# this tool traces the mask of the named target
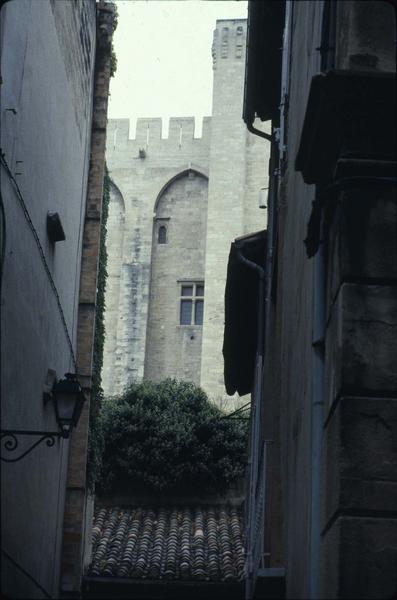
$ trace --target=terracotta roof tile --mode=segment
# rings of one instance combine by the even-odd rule
[[[232,581],[242,579],[244,566],[244,553],[242,531],[242,517],[240,509],[227,505],[219,506],[196,506],[151,508],[145,507],[104,507],[96,511],[93,530],[93,553],[90,574],[94,576],[107,576],[156,580],[160,579],[181,580]]]

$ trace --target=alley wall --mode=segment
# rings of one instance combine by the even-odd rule
[[[1,164],[2,197],[5,213],[5,251],[2,282],[2,359],[1,373],[2,427],[11,429],[57,431],[53,402],[45,404],[43,400],[48,369],[55,371],[58,378],[75,369],[73,356],[76,351],[77,315],[83,223],[89,158],[95,47],[96,2],[67,3],[24,0],[5,4],[1,10],[2,51],[1,70],[2,151],[10,172]],[[3,592],[11,597],[43,597],[39,588],[16,567],[15,562],[28,572],[48,594],[58,598],[65,484],[69,442],[58,438],[52,448],[42,444],[20,462],[13,464],[2,463],[2,523],[3,547],[9,558],[2,556]],[[65,241],[51,242],[46,229],[47,212],[58,212],[65,234]],[[24,438],[18,452],[32,440]],[[21,202],[15,184],[20,190],[25,206]]]

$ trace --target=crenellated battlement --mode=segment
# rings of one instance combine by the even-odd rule
[[[109,149],[113,151],[117,147],[122,147],[127,144],[134,144],[140,149],[147,151],[152,147],[158,147],[164,144],[169,150],[170,146],[181,147],[193,142],[205,144],[209,144],[210,140],[211,117],[203,117],[202,137],[195,137],[195,117],[173,117],[169,119],[169,129],[167,138],[162,136],[163,130],[163,122],[161,118],[138,118],[136,122],[136,128],[135,137],[130,137],[130,119],[109,119],[107,127],[107,144]]]

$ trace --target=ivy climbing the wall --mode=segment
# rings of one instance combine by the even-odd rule
[[[106,243],[107,223],[109,207],[111,179],[105,162],[104,172],[103,193],[98,271],[95,327],[93,358],[92,383],[90,407],[90,414],[87,467],[87,485],[92,493],[101,468],[104,443],[103,437],[102,416],[103,390],[101,384],[101,373],[103,362],[103,355],[105,332],[104,322],[105,298],[107,271],[107,256]],[[110,70],[110,78],[115,75],[117,68],[117,59],[114,49],[114,44],[112,35]],[[116,4],[114,4],[113,23],[113,34],[117,27],[118,21],[118,13]]]
[[[96,312],[93,363],[92,384],[90,410],[90,421],[88,447],[88,487],[92,492],[101,468],[104,444],[102,416],[103,390],[101,384],[101,373],[103,362],[103,353],[105,333],[104,321],[105,299],[107,272],[106,228],[109,208],[111,180],[105,163],[101,227],[97,289]]]

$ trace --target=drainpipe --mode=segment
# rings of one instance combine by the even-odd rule
[[[257,334],[256,351],[255,366],[254,411],[252,417],[255,417],[255,421],[253,424],[253,438],[251,441],[251,450],[252,448],[251,458],[256,457],[257,444],[259,437],[261,419],[262,397],[262,383],[263,363],[265,332],[265,305],[264,301],[265,297],[265,271],[256,263],[243,256],[241,247],[237,242],[236,247],[238,260],[249,268],[257,272],[259,279],[257,318]],[[256,462],[252,460],[252,466]],[[255,473],[255,482],[256,480],[256,471]]]
[[[312,366],[312,394],[311,417],[311,492],[309,532],[309,560],[308,564],[309,588],[309,599],[319,598],[319,580],[321,536],[320,517],[321,504],[322,452],[324,397],[324,348],[325,326],[325,273],[323,241],[321,241],[319,251],[314,258],[313,283],[313,307]]]
[[[253,126],[253,123],[246,123],[246,124],[248,131],[257,136],[262,137],[266,139],[272,143],[273,139],[272,135],[262,131],[258,129]]]
[[[287,116],[289,100],[290,82],[290,72],[291,50],[292,36],[293,4],[292,0],[286,0],[285,17],[285,21],[283,37],[282,60],[281,81],[280,104],[280,126],[278,134],[279,140],[279,153],[280,165],[286,160],[286,136]]]
[[[255,494],[257,483],[259,464],[260,456],[259,458],[260,447],[259,442],[261,418],[262,396],[262,380],[263,366],[264,344],[265,335],[264,328],[264,307],[265,285],[265,274],[264,269],[254,262],[243,256],[242,251],[242,247],[237,243],[235,243],[238,261],[257,272],[259,279],[258,301],[257,314],[257,341],[254,388],[253,391],[254,402],[251,415],[250,450],[249,454],[250,462],[249,489],[248,507],[247,556],[248,569],[246,575],[246,586],[245,597],[251,600],[254,587],[254,579],[256,568],[253,564],[253,537],[255,533],[254,528],[255,527],[254,520],[256,512],[255,499]],[[262,533],[264,537],[264,530]]]
[[[326,72],[335,68],[336,36],[336,27],[337,3],[329,0],[325,0],[323,6],[323,10],[321,32],[321,45],[315,49],[320,52],[320,66],[321,72]]]

